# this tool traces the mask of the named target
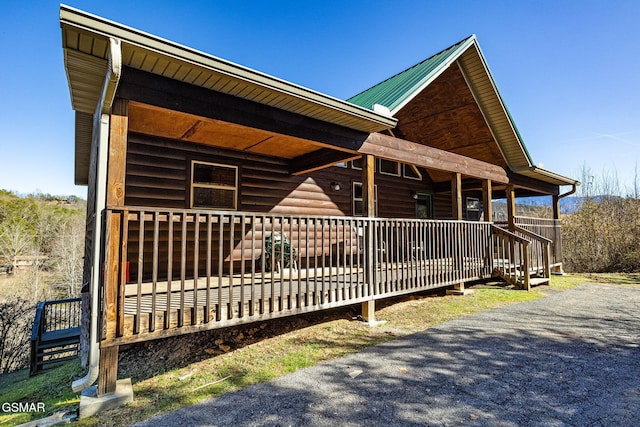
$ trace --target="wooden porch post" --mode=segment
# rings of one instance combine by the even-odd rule
[[[457,172],[452,174],[451,182],[452,204],[452,218],[455,220],[463,220],[462,195],[462,191],[461,174]]]
[[[463,220],[462,193],[462,184],[461,173],[456,172],[451,175],[451,186],[452,216],[454,220]],[[463,270],[463,263],[461,257],[461,239],[464,237],[458,232],[451,243],[453,247],[454,259],[454,265],[457,271]],[[464,295],[465,292],[464,287],[464,282],[454,284],[454,292],[447,292],[459,295]]]
[[[515,203],[515,187],[509,183],[506,188],[506,192],[508,223],[508,227],[511,232],[515,229],[515,214],[516,210]]]
[[[371,299],[362,303],[362,316],[365,321],[371,323],[375,323],[375,307],[374,292],[375,288],[374,277],[374,261],[375,257],[374,250],[374,241],[373,226],[370,222],[365,235],[366,241],[365,246],[366,250],[365,269],[365,281],[368,286],[368,297]],[[375,156],[366,154],[363,158],[362,181],[363,215],[371,218],[375,217]]]
[[[553,203],[552,201],[553,209],[553,218],[555,222],[553,230],[553,247],[550,251],[550,255],[553,259],[554,266],[552,271],[556,274],[564,274],[562,262],[562,236],[558,226],[560,218],[560,195],[553,195]]]
[[[116,99],[113,104],[110,120],[109,153],[108,157],[106,207],[124,206],[127,138],[128,128],[128,104],[126,100]],[[106,217],[108,233],[105,237],[105,253],[109,265],[105,265],[104,290],[104,308],[103,329],[106,333],[103,339],[112,339],[116,337],[117,324],[123,320],[118,318],[118,293],[120,284],[120,275],[119,256],[121,245],[119,216]],[[114,393],[116,388],[119,346],[101,347],[100,352],[98,387],[98,395]]]
[[[483,180],[482,184],[483,196],[483,203],[484,221],[493,222],[492,199],[492,181],[489,179],[486,180]]]
[[[553,210],[553,219],[555,220],[559,220],[560,218],[560,199],[559,195],[553,195],[553,200],[552,204]]]

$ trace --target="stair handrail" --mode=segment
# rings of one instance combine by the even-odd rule
[[[507,236],[509,239],[522,245],[522,258],[519,262],[523,276],[522,285],[524,289],[529,290],[530,288],[529,256],[529,247],[530,241],[523,237],[509,230],[494,224],[491,224],[492,235],[500,235]],[[517,275],[510,275],[506,270],[502,273],[509,277],[514,276],[515,280],[514,284],[518,285]],[[510,246],[510,256],[515,253],[515,247]]]
[[[551,257],[550,259],[551,247],[553,241],[550,239],[525,229],[516,224],[513,229],[513,231],[523,234],[529,238],[537,241],[542,244],[543,256],[544,274],[546,278],[549,278],[551,273]],[[533,255],[533,251],[531,251],[531,255]]]
[[[39,302],[36,308],[36,312],[30,338],[31,346],[31,352],[30,375],[35,375],[38,371],[37,357],[38,347],[43,339],[43,335],[47,332],[51,332],[57,330],[72,329],[80,326],[81,325],[73,326],[71,323],[69,316],[67,316],[67,320],[64,328],[60,328],[61,323],[47,322],[47,307],[55,305],[72,303],[81,301],[81,298],[70,298],[68,299],[64,299],[48,301],[43,301]]]

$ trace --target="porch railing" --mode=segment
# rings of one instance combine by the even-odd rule
[[[494,239],[505,234],[489,223],[479,222],[341,217],[297,216],[128,207],[107,209],[104,266],[104,317],[103,338],[115,345],[169,335],[232,325],[362,302],[489,277],[494,271]]]

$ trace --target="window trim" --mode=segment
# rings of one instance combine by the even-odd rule
[[[418,181],[422,181],[423,177],[417,166],[410,164],[403,163],[402,166],[402,173],[404,178]],[[415,177],[409,176],[406,173],[407,166],[413,169],[418,176],[419,177]]]
[[[357,201],[361,202],[364,210],[363,197],[357,198],[355,196],[355,190],[356,186],[364,187],[362,183],[357,181],[352,181],[352,216],[357,217],[364,217],[364,212],[357,214],[356,211],[356,203]],[[375,216],[378,217],[378,197],[377,190],[378,186],[374,184],[374,204]],[[361,190],[362,196],[364,191]]]
[[[378,161],[378,169],[379,173],[383,175],[399,177],[402,176],[401,165],[401,163],[396,161],[379,158]],[[396,173],[385,172],[383,169],[382,164],[383,160],[384,161],[396,164]]]
[[[234,211],[238,209],[239,181],[239,167],[236,165],[214,162],[210,162],[199,160],[191,160],[190,177],[190,190],[189,188],[190,196],[189,205],[191,209],[204,209],[217,210]],[[213,184],[195,183],[194,180],[194,172],[196,164],[200,164],[210,166],[227,168],[233,170],[235,175],[234,180],[234,185],[233,187],[226,185]],[[194,206],[194,188],[219,189],[233,191],[234,196],[233,199],[233,207],[196,206]]]
[[[466,197],[465,204],[466,209],[467,211],[478,212],[480,211],[480,202],[479,198],[475,197]]]

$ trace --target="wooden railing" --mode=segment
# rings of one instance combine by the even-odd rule
[[[541,218],[536,218],[517,216],[514,219],[517,226],[549,240],[551,245],[549,255],[550,253],[550,259],[549,261],[552,266],[562,264],[562,237],[560,220]]]
[[[539,276],[549,278],[551,271],[551,266],[554,265],[554,259],[553,252],[554,242],[550,239],[534,232],[530,231],[531,227],[524,226],[517,222],[513,228],[509,231],[529,241],[530,242],[528,254],[529,258],[529,272]],[[496,222],[495,225],[505,230],[508,230],[508,223],[504,222]]]
[[[531,261],[530,244],[529,240],[516,233],[509,231],[505,228],[493,225],[492,230],[494,253],[494,266],[496,273],[519,288],[529,290],[530,288],[530,265]]]
[[[339,217],[292,216],[235,212],[220,212],[129,207],[107,209],[104,271],[103,338],[113,345],[284,316],[362,302],[489,277],[494,269],[493,250],[496,228],[489,223],[479,222]]]
[[[48,366],[76,357],[79,349],[80,335],[81,298],[39,302],[37,306],[31,336],[30,375],[35,375]]]

